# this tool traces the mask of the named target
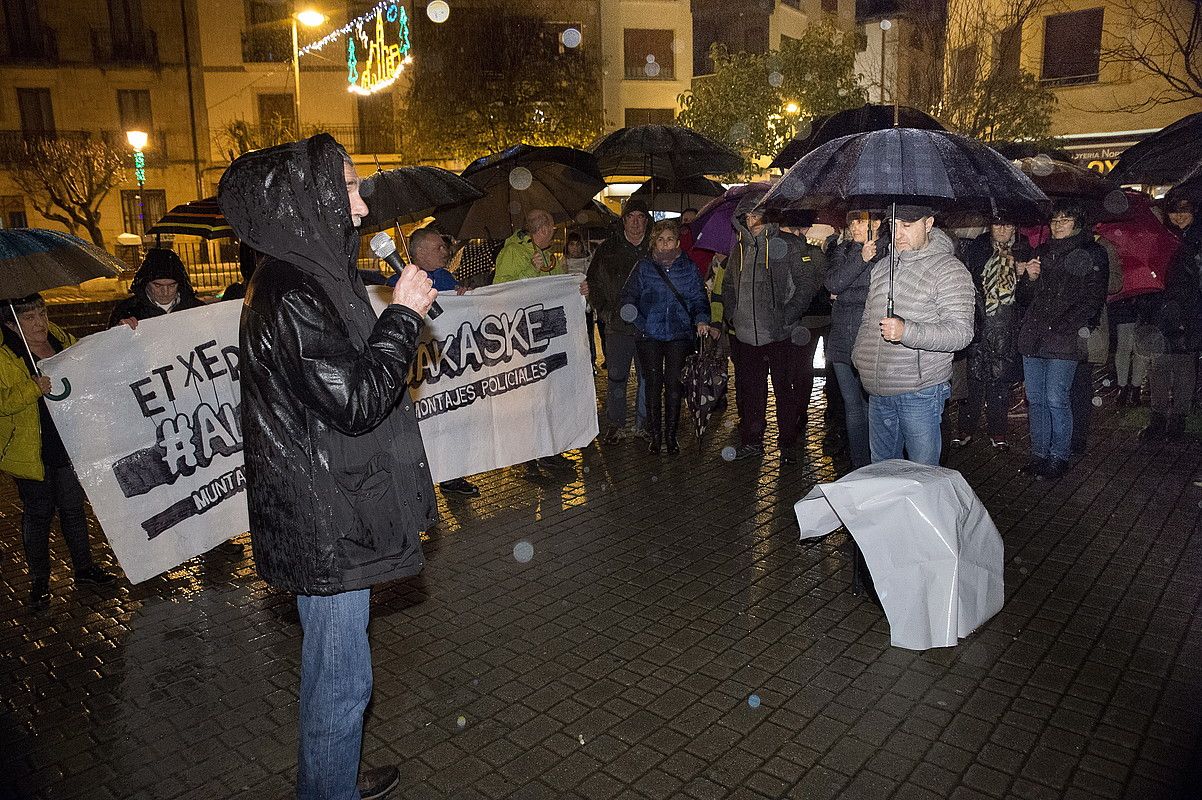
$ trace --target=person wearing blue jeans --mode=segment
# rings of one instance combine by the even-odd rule
[[[297,797],[301,800],[371,800],[385,796],[400,781],[397,767],[360,768],[364,717],[373,689],[368,631],[370,587],[418,574],[425,563],[420,536],[437,521],[437,501],[407,381],[427,312],[437,294],[428,271],[413,263],[404,268],[392,291],[390,304],[376,317],[355,264],[359,224],[369,210],[359,193],[359,179],[345,150],[326,133],[306,140],[254,151],[236,159],[221,178],[217,202],[240,239],[262,255],[250,281],[241,319],[239,343],[247,507],[256,570],[269,586],[295,594],[301,625]]]
[[[1031,454],[1033,458],[1045,461],[1067,462],[1070,458],[1073,423],[1070,402],[1070,391],[1077,368],[1077,362],[1073,360],[1023,356],[1023,367],[1025,391],[1028,402]]]
[[[946,382],[908,393],[889,396],[869,396],[868,408],[871,457],[873,462],[903,458],[917,463],[938,466],[941,454],[941,423],[944,406],[950,395],[950,383]]]

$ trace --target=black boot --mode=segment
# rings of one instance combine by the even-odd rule
[[[668,455],[678,455],[680,451],[678,440],[678,429],[680,413],[680,408],[679,401],[675,403],[670,403],[666,411],[665,430],[665,439]]]
[[[1131,387],[1127,386],[1121,386],[1117,395],[1116,404],[1119,407],[1125,407],[1129,405],[1131,393],[1130,392]]]
[[[649,436],[648,447],[648,452],[654,454],[659,454],[662,442],[661,427],[661,421],[658,414],[653,418],[648,418],[648,432]]]
[[[1128,401],[1130,406],[1135,407],[1139,407],[1142,402],[1141,398],[1142,392],[1142,387],[1138,385],[1130,385],[1129,390]]]

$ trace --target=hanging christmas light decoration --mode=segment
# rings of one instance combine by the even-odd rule
[[[381,2],[369,11],[319,40],[299,49],[298,56],[317,52],[346,36],[347,91],[367,96],[391,86],[412,61],[409,17],[404,6],[396,2]]]

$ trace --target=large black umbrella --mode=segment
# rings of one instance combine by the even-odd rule
[[[1016,165],[982,143],[949,132],[906,128],[892,128],[839,138],[825,144],[797,161],[760,203],[768,207],[823,208],[851,200],[885,207],[891,202],[928,203],[939,206],[974,207],[1020,213],[1045,209],[1049,199]],[[889,310],[892,314],[892,284],[894,249],[890,247],[890,275]]]
[[[8,298],[20,298],[49,289],[67,285],[76,285],[90,279],[116,276],[125,268],[125,264],[105,250],[68,233],[43,229],[19,228],[0,230],[0,296]],[[17,329],[33,364],[37,364],[18,322]],[[46,395],[52,399],[62,399],[70,389],[67,384],[62,395]],[[10,302],[7,307],[13,319],[17,323],[16,310]]]
[[[1197,206],[1202,204],[1202,161],[1199,161],[1190,172],[1183,177],[1167,194],[1167,199],[1171,201],[1180,198],[1189,199]]]
[[[457,238],[503,238],[520,228],[525,213],[537,209],[548,211],[558,222],[572,220],[605,186],[592,153],[568,147],[536,147],[522,144],[474,161],[460,175],[482,192],[482,197],[474,202],[437,212],[435,218],[441,230]]]
[[[774,168],[787,169],[803,156],[829,141],[844,136],[895,127],[936,130],[946,130],[937,120],[924,112],[911,107],[868,103],[861,107],[815,117],[811,123],[808,132],[791,140],[774,159],[769,166]]]
[[[644,201],[650,210],[682,212],[689,208],[699,209],[714,198],[722,195],[726,190],[722,184],[702,176],[694,176],[673,181],[660,178],[652,178],[644,183],[632,193],[631,198],[636,197]]]
[[[596,157],[602,175],[656,177],[672,180],[700,175],[714,175],[734,172],[743,168],[743,157],[736,151],[693,130],[682,126],[650,124],[621,128],[594,142],[589,149]]]
[[[235,237],[233,229],[227,222],[218,205],[215,196],[192,201],[173,207],[146,232],[157,235],[174,234],[197,236],[208,240],[212,240]]]
[[[1124,151],[1111,175],[1118,182],[1124,184],[1135,183],[1157,185],[1177,184],[1202,158],[1202,111],[1187,116],[1151,135]]]
[[[443,209],[470,202],[483,197],[483,192],[471,183],[453,172],[433,166],[411,166],[374,173],[361,181],[360,194],[370,210],[360,225],[360,233],[365,234],[404,224],[417,222]]]

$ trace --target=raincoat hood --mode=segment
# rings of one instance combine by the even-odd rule
[[[240,240],[258,252],[295,265],[328,286],[351,281],[366,302],[366,294],[355,270],[360,238],[352,222],[343,169],[348,157],[344,148],[325,132],[303,140],[250,152],[236,158],[221,178],[218,190],[218,205]]]
[[[196,301],[196,296],[181,259],[175,252],[164,248],[153,248],[148,251],[131,284],[130,289],[132,295],[144,295],[147,284],[155,280],[168,279],[177,281],[181,301]]]

